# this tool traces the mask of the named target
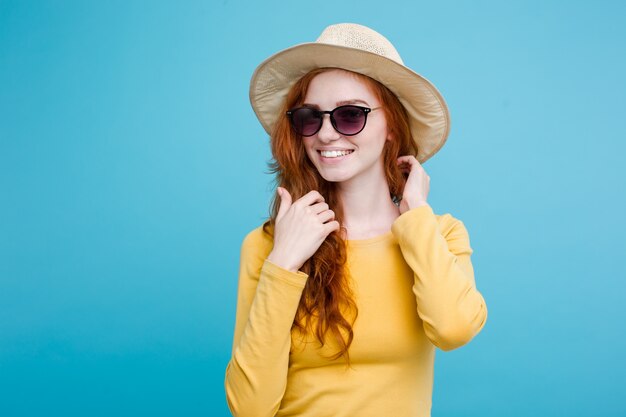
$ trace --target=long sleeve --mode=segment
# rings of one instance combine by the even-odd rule
[[[231,413],[235,416],[251,417],[256,416],[274,416],[280,406],[286,387],[291,339],[291,328],[303,289],[306,283],[307,275],[301,272],[295,273],[273,264],[265,259],[271,248],[271,241],[257,228],[244,239],[241,251],[236,320],[233,344],[232,357],[226,369],[225,388],[228,403]]]
[[[426,205],[405,212],[392,224],[392,232],[396,236],[405,260],[414,272],[414,280],[413,291],[416,297],[418,314],[424,324],[425,333],[434,345],[443,350],[455,349],[470,341],[482,328],[486,322],[487,312],[485,301],[476,288],[473,269],[470,258],[472,252],[467,231],[462,222],[449,215],[440,216],[438,221],[430,206]]]

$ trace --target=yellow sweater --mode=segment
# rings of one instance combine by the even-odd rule
[[[351,368],[346,368],[344,359],[326,359],[336,352],[336,346],[328,344],[321,349],[313,336],[292,338],[291,327],[308,275],[291,272],[265,260],[272,247],[272,240],[259,228],[252,231],[242,244],[236,321],[232,357],[226,371],[225,388],[229,407],[234,416],[304,416],[319,417],[368,416],[419,417],[430,416],[435,348],[450,350],[461,346],[473,338],[484,325],[487,315],[484,299],[476,289],[470,256],[472,252],[467,231],[462,222],[449,215],[436,216],[428,205],[408,211],[395,220],[389,233],[369,239],[348,241],[348,269],[358,309],[358,317],[353,327],[354,339],[350,349]]]

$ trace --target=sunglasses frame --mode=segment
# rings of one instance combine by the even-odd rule
[[[353,136],[362,132],[366,125],[368,114],[373,111],[382,108],[378,107],[372,108],[350,104],[339,106],[332,110],[326,111],[304,106],[288,110],[285,114],[288,116],[295,133],[303,137],[309,137],[318,133],[322,129],[324,118],[324,114],[328,114],[330,118],[331,124],[337,132],[344,136]],[[334,116],[334,112],[340,109],[347,108],[345,107],[357,108],[364,112],[364,118],[363,125],[358,132],[348,134],[341,132],[337,127]],[[295,112],[302,109],[305,109],[313,111],[320,115],[320,122],[318,128],[312,134],[304,135],[297,131],[293,118]]]

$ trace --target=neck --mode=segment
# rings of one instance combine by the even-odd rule
[[[338,190],[343,210],[343,225],[347,230],[347,238],[352,240],[359,239],[365,239],[389,232],[393,222],[399,215],[399,209],[393,202],[389,193],[389,188],[384,175],[377,175],[372,178],[356,178],[352,181],[338,184]]]

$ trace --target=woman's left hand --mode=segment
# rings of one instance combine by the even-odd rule
[[[399,208],[401,214],[411,209],[422,206],[427,205],[427,200],[429,189],[430,178],[422,166],[413,155],[401,156],[396,160],[401,170],[408,175]]]

